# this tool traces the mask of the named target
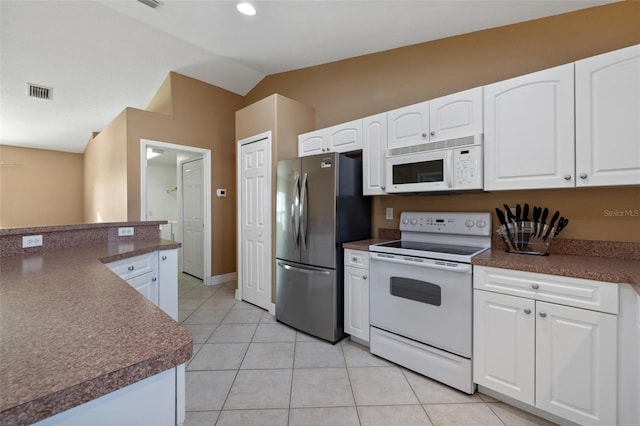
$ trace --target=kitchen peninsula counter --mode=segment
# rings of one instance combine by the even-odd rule
[[[154,238],[150,239],[95,242],[75,247],[12,255],[0,258],[0,425],[29,424],[43,419],[185,363],[192,355],[192,334],[107,268],[104,263],[155,251],[179,248],[179,243]]]

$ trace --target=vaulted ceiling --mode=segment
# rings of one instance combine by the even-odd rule
[[[153,9],[135,0],[52,0],[44,1],[0,0],[0,96],[0,144],[74,152],[83,152],[92,132],[100,130],[126,107],[145,108],[169,71],[174,71],[244,95],[267,75],[475,31],[563,13],[613,2],[588,0],[570,1],[511,0],[495,1],[472,0],[462,1],[305,0],[254,1],[256,16],[245,16],[237,13],[235,0],[161,0],[159,7]],[[52,88],[52,100],[43,100],[27,96],[27,82]]]

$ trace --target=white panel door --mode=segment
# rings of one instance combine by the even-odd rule
[[[603,313],[542,302],[536,302],[536,407],[582,425],[615,425],[617,406],[617,316]]]
[[[583,186],[640,184],[640,44],[627,48],[577,61],[575,65],[576,81],[576,186]]]
[[[474,349],[473,370],[474,382],[528,404],[534,405],[535,379],[535,300],[478,290],[474,290]]]
[[[128,279],[126,282],[152,302],[156,305],[158,305],[158,290],[157,275],[155,271],[132,278]]]
[[[363,173],[363,195],[379,195],[386,194],[385,189],[385,163],[387,144],[387,113],[383,113],[368,117],[362,119],[362,134],[363,144],[362,151]]]
[[[387,112],[388,128],[388,137],[387,144],[389,149],[421,144],[429,142],[429,101],[419,103]]]
[[[194,161],[182,163],[183,203],[183,271],[200,279],[204,279],[204,185],[203,162],[202,158]]]
[[[432,100],[429,103],[430,117],[429,121],[430,127],[430,141],[448,140],[483,133],[483,121],[482,88],[478,87]]]
[[[484,185],[486,190],[528,189],[573,187],[575,183],[574,171],[575,167],[574,92],[574,64],[568,64],[485,86],[484,91]]]
[[[271,173],[271,143],[269,137],[255,142],[245,144],[241,146],[241,188],[242,206],[240,214],[241,226],[241,240],[242,260],[240,277],[242,288],[242,299],[265,309],[269,309],[271,302]]]

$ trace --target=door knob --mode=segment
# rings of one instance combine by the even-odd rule
[[[578,176],[582,179],[585,179],[589,176],[585,173],[582,173]]]
[[[365,275],[363,275],[363,279],[366,280],[367,278],[367,276]]]
[[[525,314],[529,315],[531,313],[531,309],[527,308],[525,308],[524,311]]]
[[[129,271],[133,271],[134,270],[134,266],[129,266],[128,269]]]
[[[543,311],[539,313],[539,316],[543,318],[545,318],[547,316],[546,312]]]
[[[162,261],[167,260],[167,256],[162,256],[161,259],[164,260]]]
[[[533,289],[538,289],[539,287],[540,286],[536,283],[532,283],[531,286]]]
[[[435,131],[431,131],[430,134],[431,136],[435,136]]]
[[[571,175],[567,174],[565,176],[564,174],[564,179],[568,181],[571,180],[572,176],[571,178]]]

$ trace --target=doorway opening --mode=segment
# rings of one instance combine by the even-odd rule
[[[140,180],[141,220],[167,220],[168,224],[161,227],[161,238],[173,240],[182,243],[182,247],[178,250],[179,271],[188,273],[202,279],[205,285],[211,285],[213,280],[211,273],[211,241],[212,237],[211,222],[211,150],[175,144],[165,142],[141,139],[140,144]],[[184,165],[193,165],[195,160],[199,160],[200,167],[197,184],[193,179],[193,174],[189,173],[190,191],[187,195],[189,203],[186,210],[188,219],[198,218],[200,228],[196,234],[185,230],[185,200],[183,176]],[[198,268],[194,269],[194,259],[201,259],[199,268],[203,272],[198,272]],[[194,200],[194,188],[200,197]],[[194,221],[189,221],[189,227],[194,226]]]

